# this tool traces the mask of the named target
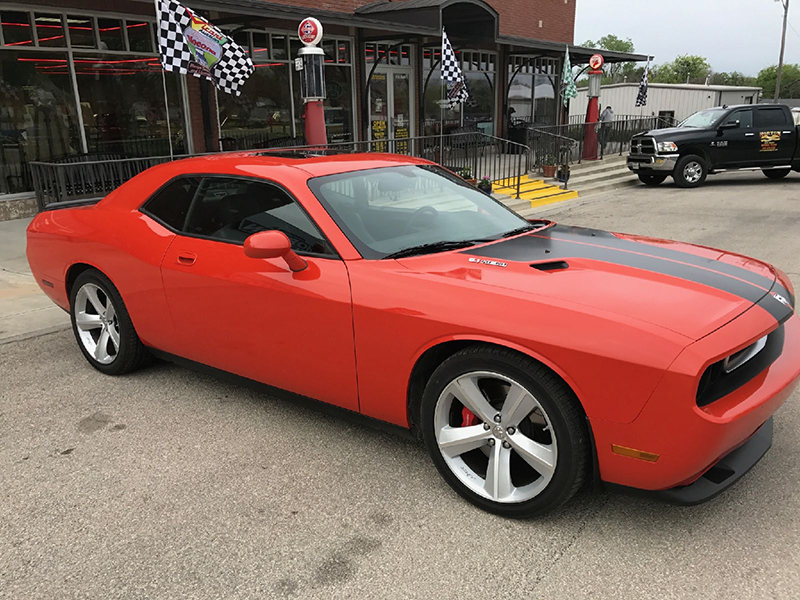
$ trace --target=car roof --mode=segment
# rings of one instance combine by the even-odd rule
[[[225,152],[205,155],[178,160],[170,163],[174,166],[191,173],[216,172],[222,169],[256,167],[290,167],[304,172],[311,177],[316,177],[362,170],[405,165],[432,164],[430,161],[405,155],[374,153],[354,153],[327,155],[314,154],[308,150],[288,150],[266,150],[239,152]]]

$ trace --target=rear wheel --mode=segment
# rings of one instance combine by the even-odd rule
[[[119,292],[108,278],[98,270],[90,269],[80,274],[72,287],[70,301],[70,311],[73,330],[79,347],[87,360],[97,370],[110,375],[120,375],[134,370],[146,362],[150,355],[139,339]]]
[[[583,484],[589,464],[589,438],[584,414],[574,394],[557,376],[536,361],[507,349],[478,345],[457,352],[438,367],[426,386],[421,407],[421,427],[426,446],[436,467],[450,486],[463,497],[484,510],[510,517],[531,517],[551,511],[570,499]]]
[[[784,178],[792,171],[789,167],[785,169],[765,169],[762,171],[765,176],[771,179],[776,180]]]
[[[690,188],[699,186],[704,182],[708,174],[708,168],[704,159],[696,155],[687,155],[680,158],[677,163],[673,175],[674,180],[677,186],[684,188]]]
[[[659,185],[665,181],[669,174],[657,174],[639,173],[638,177],[643,184],[650,186],[654,186]]]

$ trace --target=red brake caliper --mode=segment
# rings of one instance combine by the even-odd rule
[[[472,426],[480,423],[481,422],[476,415],[467,408],[463,406],[462,411],[462,427]]]

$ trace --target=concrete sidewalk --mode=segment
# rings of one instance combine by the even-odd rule
[[[25,232],[31,218],[0,222],[0,344],[63,329],[69,327],[69,316],[44,295],[32,276],[25,254],[26,246]]]

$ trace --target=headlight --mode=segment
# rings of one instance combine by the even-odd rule
[[[661,142],[661,141],[657,143],[658,152],[660,153],[677,152],[678,148],[674,142]]]

